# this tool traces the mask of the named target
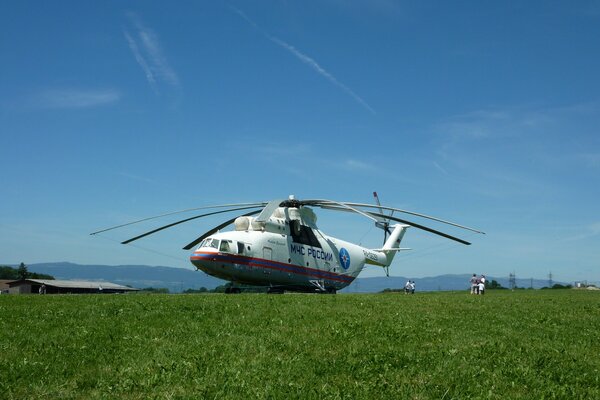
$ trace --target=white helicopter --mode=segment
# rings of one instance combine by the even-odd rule
[[[394,211],[432,220],[481,234],[485,233],[478,230],[430,216],[396,208],[381,206],[376,192],[373,192],[377,205],[327,200],[299,200],[290,195],[288,199],[278,199],[266,202],[215,205],[170,213],[135,221],[94,232],[91,235],[152,219],[182,212],[203,209],[213,209],[217,210],[171,223],[122,242],[127,244],[157,232],[191,220],[217,214],[245,210],[253,210],[228,220],[205,233],[182,248],[188,250],[194,249],[189,259],[196,268],[208,274],[232,282],[231,286],[226,289],[226,293],[240,293],[241,285],[266,286],[269,293],[282,293],[288,291],[333,293],[351,284],[367,264],[382,267],[387,271],[397,252],[408,249],[399,247],[408,227],[414,227],[468,245],[467,241],[407,220],[393,216]],[[357,213],[374,221],[376,226],[384,230],[384,243],[382,248],[370,249],[326,235],[316,225],[317,218],[311,207]],[[233,223],[234,231],[219,231]]]

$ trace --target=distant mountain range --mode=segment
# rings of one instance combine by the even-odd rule
[[[189,269],[158,266],[130,265],[111,266],[101,265],[82,265],[65,262],[31,264],[27,266],[29,271],[51,275],[58,279],[106,281],[142,289],[150,287],[159,288],[167,288],[172,293],[182,292],[187,289],[198,289],[202,287],[213,289],[228,282],[210,276],[201,271],[196,271]],[[454,274],[420,278],[410,278],[416,282],[416,291],[468,290],[471,274]],[[392,277],[372,277],[358,278],[348,287],[341,292],[350,293],[367,293],[380,292],[387,288],[392,289],[401,289],[409,278],[400,276]],[[548,280],[528,279],[516,279],[516,286],[526,288],[532,287],[538,289],[548,285]],[[504,287],[509,287],[509,279],[488,276],[488,281],[495,280]]]
[[[37,272],[52,275],[57,279],[78,280],[107,281],[123,285],[128,285],[140,289],[152,287],[157,288],[167,288],[172,293],[181,292],[187,289],[198,289],[202,287],[212,289],[227,282],[210,276],[201,271],[196,271],[189,269],[158,266],[130,265],[109,266],[105,265],[82,265],[66,262],[57,262],[55,263],[47,263],[31,264],[27,266],[29,272]]]

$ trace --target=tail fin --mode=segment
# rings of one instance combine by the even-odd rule
[[[393,226],[393,230],[381,250],[385,253],[387,260],[387,267],[391,264],[395,256],[397,251],[404,250],[400,248],[400,244],[406,231],[409,227],[409,225],[397,224]]]

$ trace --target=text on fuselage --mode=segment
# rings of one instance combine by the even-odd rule
[[[290,246],[290,254],[299,254],[304,255],[311,256],[316,259],[327,261],[332,261],[333,257],[332,253],[326,252],[321,249],[317,249],[310,247],[307,248],[303,246],[292,243]]]

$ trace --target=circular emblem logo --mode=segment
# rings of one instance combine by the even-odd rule
[[[345,248],[341,248],[340,252],[339,253],[339,260],[342,267],[346,270],[349,268],[350,264],[350,256],[348,252]]]

